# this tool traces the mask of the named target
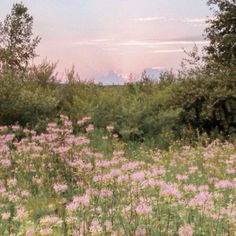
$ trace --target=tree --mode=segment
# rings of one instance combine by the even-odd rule
[[[215,62],[219,64],[219,65],[236,67],[236,0],[208,0],[208,5],[214,9],[214,17],[208,21],[209,25],[206,29],[206,38],[210,41],[210,45],[205,48],[207,53],[207,57],[206,58],[208,62]]]
[[[32,38],[33,34],[32,30],[33,22],[33,17],[28,14],[28,8],[23,5],[23,3],[17,3],[12,6],[11,14],[8,14],[5,19],[4,22],[0,23],[0,64],[2,68],[8,68],[23,71],[28,67],[29,61],[35,57],[36,55],[35,49],[40,41],[39,37]]]

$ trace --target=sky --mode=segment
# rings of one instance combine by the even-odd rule
[[[129,74],[137,75],[142,73],[145,70],[157,71],[168,69],[172,69],[176,70],[180,68],[181,60],[186,57],[184,51],[191,51],[195,43],[200,49],[207,44],[203,36],[206,25],[205,20],[212,15],[205,0],[41,0],[24,0],[22,1],[28,8],[30,13],[34,18],[34,35],[38,35],[42,38],[37,50],[39,57],[35,59],[37,64],[45,58],[52,62],[57,62],[57,71],[63,76],[66,67],[68,69],[74,65],[75,69],[79,74],[82,79],[106,80],[111,75],[123,80],[127,79]],[[0,0],[0,21],[2,21],[11,10],[12,4],[20,1],[10,0]]]

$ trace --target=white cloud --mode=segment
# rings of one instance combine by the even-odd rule
[[[133,21],[140,22],[156,21],[162,21],[167,19],[164,17],[144,17],[142,18],[141,16],[140,18],[136,18],[132,19]]]
[[[207,19],[206,17],[202,18],[187,18],[183,20],[183,22],[188,23],[205,23]]]
[[[155,50],[151,52],[153,53],[177,53],[184,52],[184,50],[182,49],[168,49],[164,50]]]
[[[112,39],[104,38],[100,38],[96,39],[82,40],[73,42],[72,44],[77,45],[83,45],[81,46],[86,45],[101,45],[109,42],[113,40]]]
[[[213,20],[216,18],[213,16],[208,17],[210,16],[206,17],[194,18],[186,18],[182,21],[185,23],[190,23],[196,25],[206,25],[208,20]]]
[[[121,55],[122,55],[129,52],[128,49],[134,48],[138,48],[157,49],[157,52],[164,53],[168,53],[172,52],[173,48],[179,48],[196,44],[197,45],[204,45],[208,44],[208,42],[203,40],[168,40],[164,41],[152,40],[126,40],[117,41],[110,39],[90,39],[92,40],[77,41],[72,43],[72,45],[85,46],[91,46],[95,47],[100,48],[105,51],[115,53]]]
[[[163,46],[172,45],[188,45],[199,44],[197,45],[207,44],[207,41],[198,40],[196,41],[177,41],[179,40],[173,41],[143,41],[133,40],[131,41],[122,42],[118,43],[114,43],[118,46],[141,46],[145,47],[152,48]]]
[[[166,68],[158,66],[153,66],[155,67],[151,67],[151,69],[156,70],[164,70]]]

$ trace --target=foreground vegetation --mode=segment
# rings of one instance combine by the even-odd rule
[[[61,116],[57,123],[48,123],[47,132],[38,135],[33,131],[16,126],[8,127],[1,127],[0,173],[0,235],[7,235],[161,235],[233,235],[236,231],[236,196],[235,192],[236,180],[236,148],[233,144],[216,142],[204,145],[200,145],[195,148],[188,146],[177,148],[177,144],[168,151],[146,151],[141,148],[133,150],[119,140],[112,126],[108,126],[106,131],[100,132],[94,128],[89,117],[85,117],[77,122],[78,136],[73,135],[72,122],[65,116]]]

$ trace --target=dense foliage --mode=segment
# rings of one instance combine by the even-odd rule
[[[18,70],[19,71],[26,69],[31,59],[32,59],[36,56],[35,49],[40,41],[39,37],[32,38],[33,34],[32,30],[33,22],[33,17],[29,15],[27,7],[24,6],[23,3],[15,3],[12,8],[11,14],[7,15],[5,20],[2,24],[0,21],[0,69],[5,67]]]
[[[213,19],[209,20],[209,27],[206,28],[207,38],[210,41],[210,45],[206,47],[207,55],[208,53],[208,60],[216,62],[226,66],[236,66],[236,7],[236,0],[209,0],[208,3],[210,5],[215,9],[215,13]]]

